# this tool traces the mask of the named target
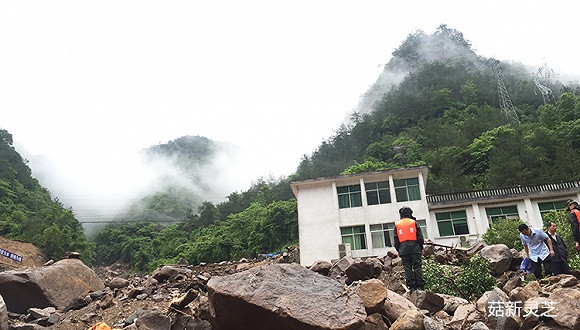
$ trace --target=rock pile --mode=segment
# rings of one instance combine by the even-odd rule
[[[528,282],[518,268],[519,253],[501,245],[487,246],[479,244],[468,250],[430,245],[425,252],[432,258],[447,263],[458,263],[477,253],[491,261],[500,286],[485,293],[476,300],[470,301],[457,297],[425,291],[408,292],[404,285],[401,260],[394,251],[379,258],[356,259],[348,256],[334,262],[318,261],[306,268],[291,262],[293,254],[270,256],[256,260],[192,266],[184,260],[177,265],[165,265],[148,276],[125,276],[115,268],[94,272],[77,259],[65,259],[48,266],[34,268],[18,273],[14,271],[0,273],[0,325],[0,329],[99,329],[166,329],[170,330],[195,329],[405,329],[580,329],[580,286],[577,275],[561,275]]]

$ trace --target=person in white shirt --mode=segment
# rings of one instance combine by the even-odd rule
[[[542,264],[544,264],[544,269],[549,262],[548,258],[555,255],[551,241],[546,233],[540,229],[536,228],[530,228],[525,224],[520,224],[518,228],[520,232],[520,238],[525,251],[532,264],[532,271],[537,279],[541,279],[543,277],[542,272]]]

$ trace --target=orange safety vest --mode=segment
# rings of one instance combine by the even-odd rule
[[[416,241],[417,239],[416,226],[416,222],[409,218],[404,218],[395,223],[395,225],[399,242],[401,243],[405,241]]]
[[[580,231],[580,210],[576,209],[572,209],[571,212],[574,213],[578,222],[578,227]]]

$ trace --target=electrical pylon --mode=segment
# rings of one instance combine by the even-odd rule
[[[547,64],[545,64],[539,68],[538,72],[534,75],[533,79],[536,86],[542,95],[544,103],[545,105],[551,102],[555,102],[555,98],[553,93],[551,89],[544,84],[550,79],[551,74],[553,74],[553,70],[548,68]]]
[[[516,110],[516,108],[513,104],[503,80],[503,76],[499,67],[499,61],[497,61],[494,67],[494,70],[497,82],[500,108],[508,118],[518,123],[520,123]]]

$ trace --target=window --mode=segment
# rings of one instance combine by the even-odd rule
[[[416,220],[419,225],[420,228],[423,236],[425,239],[428,238],[427,228],[426,221],[427,220],[421,219],[417,220]]]
[[[436,213],[436,219],[438,226],[439,233],[441,237],[446,236],[460,235],[465,234],[469,234],[469,230],[467,224],[467,219],[465,211],[456,211],[454,212],[448,212]]]
[[[416,200],[421,200],[418,178],[411,178],[409,179],[404,179],[394,180],[395,190],[397,201],[400,202]]]
[[[368,205],[373,205],[390,203],[391,201],[389,189],[389,181],[382,181],[384,182],[366,183],[365,187]]]
[[[361,190],[360,185],[353,185],[347,186],[337,187],[338,198],[339,204],[339,208],[346,208],[362,206]]]
[[[540,209],[540,214],[543,220],[544,220],[544,215],[553,210],[560,211],[567,209],[566,208],[566,201],[555,201],[551,202],[548,202],[538,203],[539,211]]]
[[[372,248],[375,249],[388,247],[392,247],[393,245],[395,223],[384,223],[382,224],[374,224],[370,225]]]
[[[490,224],[494,223],[502,219],[518,219],[519,216],[516,205],[507,206],[492,208],[486,208],[486,213]]]
[[[366,242],[365,225],[360,225],[362,226],[342,227],[341,230],[342,243],[349,243],[352,250],[359,250],[366,249]]]

